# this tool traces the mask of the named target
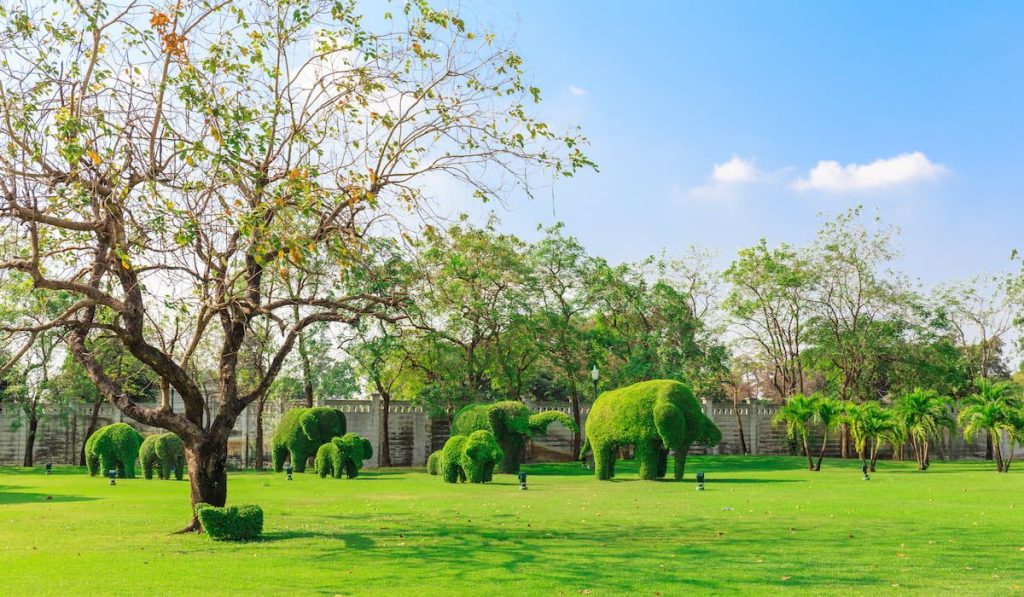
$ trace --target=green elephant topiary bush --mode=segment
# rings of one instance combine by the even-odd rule
[[[196,505],[196,513],[203,528],[212,540],[235,541],[248,541],[258,539],[263,529],[264,515],[262,509],[255,505],[250,505],[223,507],[216,507],[203,503]]]
[[[318,449],[315,460],[315,466],[321,478],[329,476],[340,479],[344,473],[350,479],[357,477],[364,461],[372,457],[373,451],[370,441],[362,438],[354,433],[348,433],[341,437],[336,437]]]
[[[324,407],[314,408],[294,408],[283,415],[272,437],[271,447],[274,469],[277,473],[282,471],[286,458],[290,458],[291,465],[296,472],[304,472],[308,458],[315,456],[319,448],[336,437],[343,437],[346,432],[346,421],[344,413],[337,409]]]
[[[130,425],[123,423],[115,423],[97,429],[86,441],[85,450],[86,460],[90,475],[105,474],[109,470],[116,469],[119,478],[135,478],[135,463],[138,458],[143,439],[142,435]]]
[[[484,483],[492,480],[494,468],[502,459],[503,453],[493,434],[486,430],[477,430],[467,436],[457,435],[449,438],[441,452],[440,458],[435,460],[442,471],[445,482],[454,483],[468,481],[472,483]]]
[[[592,407],[586,422],[586,440],[580,455],[581,461],[590,449],[594,451],[595,473],[598,479],[607,480],[613,478],[616,453],[619,447],[633,445],[638,466],[641,479],[653,480],[666,475],[669,450],[675,450],[674,479],[682,479],[687,453],[694,442],[710,446],[717,445],[721,438],[720,430],[704,415],[700,404],[686,385],[672,380],[654,380],[636,384],[601,394]]]
[[[500,473],[517,474],[524,459],[527,439],[545,434],[550,423],[558,422],[571,431],[578,431],[578,426],[567,414],[556,411],[547,411],[531,415],[529,408],[520,401],[511,400],[487,404],[475,404],[464,407],[453,417],[452,430],[455,435],[468,435],[478,430],[491,431],[504,453],[498,468]]]
[[[181,439],[173,433],[147,435],[141,446],[139,456],[145,479],[153,479],[153,469],[157,470],[159,479],[166,480],[170,478],[170,471],[173,467],[175,478],[182,481],[185,467],[185,456],[184,445]]]

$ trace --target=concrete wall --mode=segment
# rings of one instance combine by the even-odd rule
[[[793,454],[795,447],[785,436],[784,430],[772,426],[771,421],[779,406],[754,403],[716,403],[704,402],[704,411],[722,430],[722,444],[711,449],[694,446],[693,454],[740,454],[739,429],[741,425],[749,454]],[[389,435],[393,466],[422,466],[431,452],[440,448],[450,433],[447,419],[431,419],[422,408],[406,402],[394,401],[390,405]],[[64,417],[44,417],[39,426],[35,449],[36,464],[74,462],[83,441],[92,407],[84,405],[80,411]],[[380,453],[379,444],[381,401],[375,397],[357,400],[327,400],[326,405],[341,409],[346,415],[348,430],[370,440],[374,447],[375,458],[365,466],[376,467]],[[253,466],[256,429],[255,412],[248,408],[239,419],[229,441],[229,458],[232,466]],[[560,425],[551,425],[548,435],[531,442],[528,458],[533,461],[556,461],[574,459],[571,449],[572,434]],[[23,458],[26,428],[18,423],[17,414],[0,413],[0,465],[21,465]],[[956,459],[983,458],[985,453],[984,437],[979,437],[969,444],[958,434],[945,433],[943,442],[932,449],[934,459]],[[269,463],[270,438],[286,405],[268,403],[264,415],[266,459]],[[133,424],[145,434],[163,431],[132,422],[109,404],[103,404],[99,417],[99,426],[122,420]],[[555,410],[571,414],[569,405],[559,403],[527,403],[532,412]],[[839,454],[839,438],[832,436],[825,452],[831,457]],[[581,408],[584,432],[589,406],[584,404]],[[811,438],[815,451],[820,445],[820,433]],[[889,452],[886,447],[880,457],[889,458]],[[906,458],[914,458],[908,449]]]

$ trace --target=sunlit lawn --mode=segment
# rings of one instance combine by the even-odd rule
[[[797,591],[816,594],[1022,594],[1024,576],[1024,469],[998,476],[989,462],[937,463],[921,474],[909,463],[883,462],[871,481],[861,481],[858,462],[827,461],[820,473],[807,472],[798,458],[754,457],[692,458],[685,482],[639,482],[630,463],[621,466],[617,482],[598,482],[576,464],[530,465],[529,491],[520,491],[513,477],[500,474],[492,485],[449,485],[418,470],[367,471],[357,480],[322,480],[312,474],[296,474],[294,482],[272,473],[232,473],[228,498],[233,503],[259,503],[266,511],[265,540],[247,544],[213,543],[204,536],[170,534],[188,519],[188,482],[119,480],[116,487],[69,467],[45,477],[40,470],[0,468],[0,595],[108,594],[430,594],[551,595],[761,593]],[[692,472],[707,472],[707,491],[696,492]]]

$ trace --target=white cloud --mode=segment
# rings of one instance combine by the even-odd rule
[[[877,189],[904,185],[936,179],[948,171],[945,166],[933,162],[923,153],[918,151],[899,155],[886,159],[879,159],[867,164],[852,164],[842,165],[836,161],[819,161],[817,165],[811,169],[806,177],[797,179],[791,186],[798,191],[821,191],[835,193]]]
[[[588,94],[587,90],[583,88],[573,85],[568,86],[568,91],[574,96],[584,96]]]
[[[739,186],[761,181],[766,178],[766,174],[758,169],[753,158],[747,159],[734,154],[731,159],[723,163],[714,164],[711,174],[706,184],[701,186],[690,189],[690,194],[703,197],[723,197]]]

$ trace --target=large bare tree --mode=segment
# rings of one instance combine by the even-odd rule
[[[425,196],[423,183],[451,177],[485,200],[514,185],[530,189],[534,175],[566,175],[591,164],[579,150],[580,137],[557,134],[529,113],[540,92],[524,83],[521,59],[490,34],[474,30],[454,14],[415,0],[398,4],[372,31],[349,0],[179,0],[175,2],[56,0],[41,7],[0,12],[0,271],[12,282],[30,281],[35,293],[68,295],[70,306],[48,321],[13,318],[1,324],[17,354],[44,330],[62,329],[68,348],[106,398],[134,420],[173,431],[185,441],[193,504],[192,531],[200,528],[193,511],[195,503],[225,504],[227,441],[236,419],[246,406],[264,396],[304,329],[319,323],[351,323],[362,317],[399,318],[404,291],[375,276],[375,255],[366,248],[371,234],[393,234],[410,225]],[[111,335],[183,399],[184,412],[134,402],[89,349],[92,336]],[[256,382],[240,384],[240,353],[249,334],[267,319],[278,335],[276,350]],[[204,379],[194,362],[200,352],[214,355],[213,380]],[[300,274],[314,293],[290,292]]]

